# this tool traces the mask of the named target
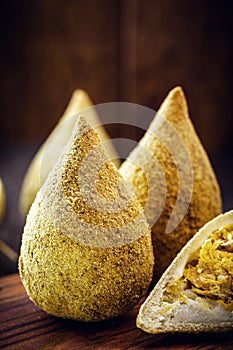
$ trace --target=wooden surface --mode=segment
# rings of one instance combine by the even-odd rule
[[[22,349],[27,350],[40,349],[57,349],[61,350],[65,349],[74,350],[84,349],[88,350],[129,349],[178,349],[210,349],[233,349],[233,332],[224,333],[194,334],[178,334],[150,335],[136,328],[135,323],[138,307],[133,310],[128,315],[109,321],[97,323],[83,323],[75,321],[60,319],[49,315],[38,308],[29,300],[20,281],[18,274],[14,274],[0,278],[0,349]]]

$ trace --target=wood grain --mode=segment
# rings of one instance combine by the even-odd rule
[[[0,293],[0,349],[24,350],[43,349],[48,350],[52,349],[63,350],[67,349],[72,350],[83,349],[88,350],[92,349],[101,350],[115,349],[119,350],[128,349],[156,349],[160,350],[171,349],[187,349],[191,350],[198,349],[208,350],[212,349],[222,349],[229,350],[233,348],[233,332],[224,333],[194,334],[178,334],[150,335],[136,328],[135,321],[139,305],[128,314],[123,317],[99,323],[85,323],[74,321],[60,319],[47,314],[34,305],[26,295],[18,274],[14,274],[0,278],[0,284],[1,288]]]

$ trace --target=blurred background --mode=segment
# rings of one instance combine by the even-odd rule
[[[3,180],[6,192],[7,204],[5,218],[0,227],[0,239],[18,253],[24,221],[20,216],[18,210],[18,192],[28,164],[38,148],[54,127],[65,108],[74,89],[79,88],[85,89],[96,104],[114,101],[132,102],[157,110],[171,88],[182,84],[188,100],[191,118],[214,167],[222,191],[224,210],[232,209],[233,197],[233,122],[232,102],[233,94],[233,17],[232,2],[228,0],[219,1],[167,0],[160,1],[146,0],[48,0],[0,1],[1,50],[0,63],[1,81],[0,98],[1,102],[0,125],[0,176]],[[138,130],[127,128],[127,136],[124,125],[110,124],[107,130],[112,137],[127,137],[137,140],[141,136]],[[0,275],[17,271],[17,263],[9,260],[0,252]]]

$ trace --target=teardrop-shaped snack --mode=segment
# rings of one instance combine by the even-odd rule
[[[121,167],[120,172],[125,179],[131,183],[140,202],[144,207],[147,218],[152,230],[153,243],[156,259],[154,275],[154,281],[159,278],[180,250],[186,243],[203,225],[221,212],[221,200],[219,188],[215,175],[207,155],[195,131],[189,116],[185,97],[181,87],[176,87],[169,93],[149,127],[146,133]]]
[[[86,321],[94,321],[106,319],[122,314],[135,305],[146,292],[152,279],[154,258],[151,234],[143,209],[128,185],[120,175],[118,170],[107,155],[95,130],[91,128],[84,118],[80,116],[75,126],[74,131],[62,154],[37,195],[28,214],[23,234],[19,267],[21,278],[28,294],[32,301],[44,310],[51,314],[62,317]]]
[[[78,89],[73,92],[73,93],[67,107],[58,123],[49,136],[41,146],[31,162],[29,166],[23,181],[19,197],[19,210],[23,217],[26,216],[35,197],[37,192],[43,184],[53,166],[59,157],[66,143],[70,137],[77,118],[78,114],[88,108],[88,122],[94,127],[98,128],[98,132],[102,141],[108,141],[103,144],[107,152],[116,165],[119,166],[119,162],[117,154],[111,141],[109,136],[103,127],[95,110],[92,102],[88,94],[84,90]]]
[[[232,289],[233,277],[233,210],[221,215],[205,224],[183,248],[163,275],[149,296],[140,308],[137,320],[137,326],[147,332],[151,333],[174,332],[191,332],[214,331],[223,331],[233,329],[233,293]]]
[[[2,222],[4,216],[5,210],[5,193],[3,183],[0,177],[0,222]]]

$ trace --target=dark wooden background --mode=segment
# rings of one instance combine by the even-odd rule
[[[11,0],[0,3],[1,23],[1,44],[0,67],[1,80],[0,101],[1,108],[0,115],[0,175],[5,183],[7,198],[7,211],[5,220],[0,228],[0,238],[18,251],[24,222],[19,216],[17,208],[18,190],[27,166],[36,149],[49,133],[61,115],[74,89],[78,87],[88,90],[95,103],[115,101],[133,102],[150,107],[156,110],[170,89],[176,85],[182,85],[187,95],[191,116],[200,137],[211,158],[221,185],[225,209],[232,207],[232,156],[233,144],[232,109],[233,81],[232,74],[233,52],[232,36],[233,32],[233,14],[231,1],[167,0],[159,1],[143,0],[32,0]],[[7,261],[0,255],[1,274],[16,271],[16,265]],[[109,130],[112,137],[125,137],[125,126],[110,125]],[[127,129],[127,138],[137,138],[136,131]]]

